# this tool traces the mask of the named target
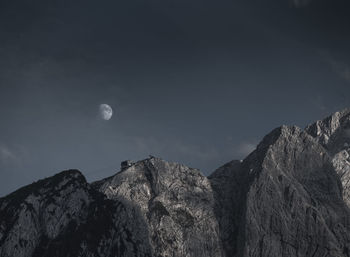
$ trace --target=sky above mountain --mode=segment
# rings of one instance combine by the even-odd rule
[[[142,160],[150,154],[198,168],[206,175],[229,160],[244,158],[268,131],[282,124],[304,126],[333,112],[349,106],[350,84],[350,32],[350,2],[343,0],[296,0],[292,1],[270,0],[264,1],[252,0],[184,1],[157,0],[105,1],[80,0],[68,1],[47,1],[1,0],[0,5],[0,136],[0,195],[4,195],[21,186],[68,168],[78,168],[91,181],[111,175],[119,170],[119,163],[124,159]],[[113,117],[106,122],[97,115],[101,103],[108,103],[114,110]]]

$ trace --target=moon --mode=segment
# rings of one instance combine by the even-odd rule
[[[100,104],[99,108],[99,112],[102,119],[105,120],[109,120],[111,119],[113,114],[113,110],[110,105],[106,104]]]

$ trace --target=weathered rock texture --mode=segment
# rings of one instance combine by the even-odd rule
[[[311,135],[316,138],[319,143],[327,150],[329,154],[332,158],[332,162],[334,167],[341,179],[343,187],[343,196],[345,201],[350,208],[350,109],[346,109],[340,112],[337,112],[323,120],[318,121],[311,125],[306,128],[306,131]]]
[[[131,208],[131,211],[137,210],[146,222],[145,231],[148,231],[150,240],[152,247],[154,256],[162,256],[166,257],[177,256],[200,256],[204,257],[219,256],[223,255],[218,233],[219,229],[214,212],[214,200],[212,191],[209,180],[198,171],[179,164],[167,162],[157,158],[151,158],[137,163],[114,176],[93,184],[98,190],[106,195],[108,199],[134,204],[134,208]]]
[[[140,214],[136,212],[129,216],[128,207],[118,201],[110,201],[102,194],[92,189],[80,172],[75,170],[69,170],[58,174],[50,178],[42,180],[17,191],[0,200],[0,257],[16,257],[45,256],[56,257],[99,256],[152,256],[150,245],[148,241],[149,237],[147,231],[143,229],[144,223]]]
[[[176,163],[172,163],[153,157],[135,163],[128,161],[122,163],[121,171],[111,177],[89,184],[78,170],[69,170],[22,188],[0,200],[0,257],[37,257],[41,256],[60,257],[110,257],[114,256],[185,257],[305,257],[350,257],[349,167],[350,141],[350,111],[344,111],[309,126],[305,129],[283,126],[274,130],[262,140],[255,151],[242,161],[233,161],[224,165],[207,178],[198,171]]]
[[[284,126],[273,131],[258,145],[257,149],[242,162],[232,162],[220,168],[209,177],[212,182],[215,192],[217,215],[221,230],[221,236],[227,256],[267,257],[300,256],[348,256],[350,247],[350,230],[349,223],[350,213],[342,198],[342,187],[338,176],[333,167],[332,162],[327,152],[315,139],[299,128]]]

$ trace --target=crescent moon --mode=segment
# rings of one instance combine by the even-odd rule
[[[109,120],[111,119],[113,114],[113,110],[110,105],[106,104],[100,104],[99,109],[100,115],[103,120]]]

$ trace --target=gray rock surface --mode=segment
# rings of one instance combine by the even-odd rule
[[[32,256],[43,237],[47,237],[49,240],[55,238],[63,232],[70,222],[79,222],[85,218],[86,214],[86,209],[91,200],[88,191],[89,189],[84,177],[77,171],[72,170],[61,173],[49,179],[43,180],[36,183],[20,189],[4,198],[0,200],[0,256],[7,257],[13,256],[22,257]]]
[[[22,188],[0,199],[0,257],[7,257],[86,257],[136,256],[141,257],[288,257],[350,257],[349,161],[350,151],[349,146],[350,112],[345,110],[309,126],[305,129],[283,126],[274,130],[264,138],[255,151],[242,161],[232,161],[219,168],[208,177],[203,176],[198,170],[153,157],[137,162],[126,161],[122,163],[121,171],[108,178],[89,184],[78,170],[68,170]]]
[[[224,256],[219,234],[219,228],[214,212],[214,199],[209,180],[198,171],[179,164],[167,162],[154,157],[122,167],[122,171],[113,176],[89,185],[79,171],[66,171],[21,189],[0,200],[0,257],[21,256],[48,256],[52,257],[83,256],[170,256]]]
[[[275,130],[265,137],[254,152],[247,157],[243,162],[232,162],[220,168],[209,177],[212,183],[215,192],[221,236],[227,256],[267,257],[300,256],[349,256],[350,238],[350,230],[349,223],[350,213],[342,198],[342,188],[339,178],[332,165],[332,161],[327,152],[316,140],[299,128],[284,126]]]
[[[170,163],[154,157],[138,162],[114,176],[93,184],[97,190],[105,194],[108,199],[132,202],[137,209],[141,214],[147,225],[146,229],[149,234],[154,256],[161,256],[165,257],[178,256],[200,256],[204,257],[223,256],[223,252],[218,232],[218,226],[213,209],[214,203],[213,195],[209,180],[198,171],[176,163]]]
[[[324,146],[327,151],[332,158],[332,162],[334,167],[341,179],[343,187],[343,196],[344,200],[350,208],[350,109],[346,109],[342,111],[337,112],[330,116],[322,120],[320,120],[308,126],[306,130],[309,134],[316,138],[319,143]]]
[[[145,223],[139,213],[135,211],[131,217],[129,209],[132,204],[126,206],[118,201],[110,201],[102,194],[92,189],[80,172],[73,170],[68,170],[49,178],[42,180],[20,189],[4,198],[0,199],[0,257],[15,257],[19,256],[28,257],[41,257],[45,256],[56,257],[105,256],[153,256],[149,242],[149,236],[145,228]]]

